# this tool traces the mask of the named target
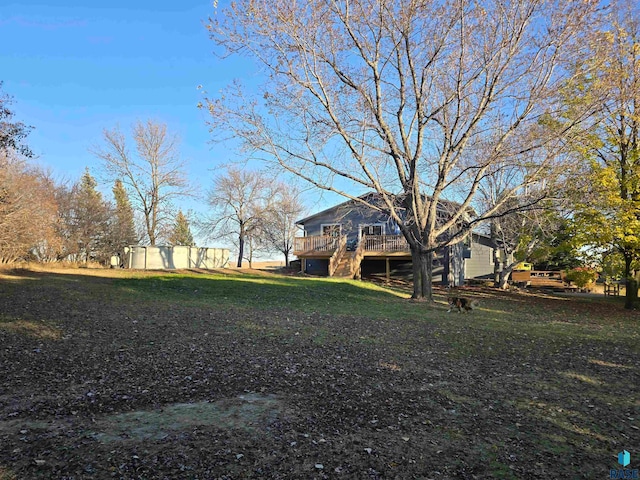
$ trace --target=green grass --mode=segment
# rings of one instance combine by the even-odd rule
[[[405,315],[416,317],[424,313],[424,305],[406,303],[407,295],[369,283],[321,278],[302,278],[271,275],[225,274],[202,275],[164,274],[159,276],[119,279],[114,283],[125,292],[141,300],[167,303],[178,302],[185,304],[268,310],[276,308],[284,308],[296,311],[311,312],[321,312],[329,314],[368,316],[374,318],[394,317]]]
[[[447,313],[443,296],[435,295],[436,305],[407,301],[409,294],[366,282],[319,278],[304,278],[273,275],[259,275],[234,272],[230,274],[160,274],[156,276],[133,277],[114,280],[114,284],[120,291],[118,297],[128,296],[129,300],[159,303],[269,311],[282,310],[333,315],[420,322],[450,327],[435,333],[451,346],[453,354],[463,356],[482,354],[496,357],[517,348],[519,352],[542,348],[551,352],[560,349],[567,343],[578,341],[601,341],[621,343],[637,351],[640,344],[640,330],[636,321],[623,315],[609,315],[603,319],[589,316],[589,304],[598,301],[590,297],[573,301],[561,298],[551,307],[528,303],[525,308],[508,298],[482,299],[480,309],[470,314]],[[586,305],[586,310],[574,311],[573,306],[579,301]],[[321,342],[326,335],[316,330],[316,342]],[[455,329],[462,321],[464,333]],[[602,302],[606,304],[611,300],[602,298]]]
[[[120,271],[118,277],[102,279],[98,282],[85,282],[82,275],[51,275],[47,280],[49,288],[60,289],[65,298],[81,303],[86,294],[104,300],[171,307],[175,305],[267,312],[288,311],[309,314],[317,313],[331,317],[355,317],[376,320],[388,320],[395,324],[432,325],[432,336],[448,344],[451,355],[462,357],[478,355],[497,357],[507,354],[528,354],[540,350],[553,353],[576,341],[590,341],[620,344],[637,352],[640,348],[640,331],[636,317],[620,310],[622,300],[601,297],[561,298],[542,301],[526,298],[494,296],[480,299],[480,309],[470,314],[446,313],[445,297],[437,293],[435,305],[408,301],[409,293],[367,282],[322,278],[297,277],[239,272],[205,274],[197,273],[181,274],[162,272],[155,274]],[[301,333],[308,335],[321,345],[329,337],[330,325],[301,327]],[[362,332],[362,342],[379,343],[380,339],[371,332]],[[272,335],[283,335],[283,328],[274,324],[261,329],[272,328]],[[591,313],[599,307],[602,313]],[[406,345],[398,348],[406,350]]]

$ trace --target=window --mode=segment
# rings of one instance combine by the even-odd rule
[[[341,233],[341,225],[339,224],[323,224],[322,226],[321,224],[322,235],[324,236],[339,237]]]
[[[370,225],[362,225],[360,226],[360,230],[361,236],[364,235],[383,235],[384,231],[383,224],[372,224]]]

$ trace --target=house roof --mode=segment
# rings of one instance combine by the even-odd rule
[[[346,201],[323,210],[312,215],[306,217],[295,222],[296,225],[303,225],[308,222],[308,221],[332,211],[347,206],[347,205],[356,203],[355,199],[350,199]],[[375,192],[368,192],[356,198],[364,199],[369,196],[379,196],[379,194]],[[459,206],[459,203],[445,200],[441,200],[440,203],[444,205],[445,204]]]
[[[326,214],[326,213],[340,208],[355,203],[356,200],[350,199],[346,201],[328,208],[309,216],[295,222],[297,226],[298,225],[303,225],[310,220],[322,215]],[[370,192],[357,197],[362,199],[366,197],[371,195],[375,195],[375,193]]]

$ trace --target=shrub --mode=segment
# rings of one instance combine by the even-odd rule
[[[573,283],[578,287],[582,289],[595,282],[598,277],[597,273],[594,269],[587,267],[576,267],[565,272],[565,279]]]

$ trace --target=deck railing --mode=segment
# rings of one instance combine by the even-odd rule
[[[365,251],[388,252],[410,251],[409,245],[403,235],[367,235],[365,239]]]
[[[294,240],[294,254],[313,252],[333,253],[338,247],[340,237],[332,236],[308,236],[306,237],[296,237]]]
[[[339,248],[345,236],[336,237],[334,236],[309,236],[305,237],[296,237],[294,244],[294,255],[304,254],[315,253],[331,254]],[[366,235],[361,239],[360,243],[365,252],[409,252],[410,250],[408,243],[402,235]]]

